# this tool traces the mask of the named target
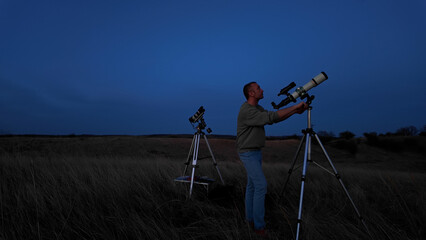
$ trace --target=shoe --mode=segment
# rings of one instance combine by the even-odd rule
[[[262,228],[263,229],[256,229],[254,230],[256,234],[257,235],[261,237],[265,237],[264,238],[268,237],[268,235],[266,229]]]

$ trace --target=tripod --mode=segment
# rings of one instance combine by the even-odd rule
[[[366,224],[359,211],[355,205],[352,199],[341,178],[331,160],[325,149],[318,136],[313,129],[311,125],[311,112],[312,108],[311,103],[315,96],[311,96],[307,96],[308,111],[307,113],[308,117],[307,128],[301,132],[304,134],[299,145],[291,166],[288,172],[288,176],[283,189],[280,196],[282,196],[289,180],[297,159],[302,147],[303,143],[305,143],[305,150],[303,164],[302,176],[301,181],[301,185],[297,223],[297,227],[296,240],[300,239],[299,238],[302,219],[302,212],[303,202],[305,183],[308,165],[309,163],[313,163],[318,166],[322,169],[336,177],[344,191],[346,195],[350,201],[358,217],[361,221],[371,239],[373,239]],[[311,142],[312,136],[314,136],[321,148],[330,165],[333,170],[333,173],[327,169],[311,159]]]
[[[190,181],[184,181],[186,182],[190,182],[189,198],[190,196],[191,198],[194,183],[201,184],[208,186],[210,180],[206,179],[199,179],[195,180],[195,169],[199,166],[197,166],[199,147],[201,136],[203,136],[211,156],[213,163],[213,164],[216,169],[222,183],[223,184],[225,183],[224,182],[216,161],[210,146],[206,136],[204,132],[202,131],[203,129],[204,124],[199,124],[197,127],[197,131],[194,135],[192,141],[192,142],[185,165],[185,169],[183,175],[184,176],[185,176],[189,166],[191,157],[192,157],[192,173],[190,179]]]

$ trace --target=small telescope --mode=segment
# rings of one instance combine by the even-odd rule
[[[204,106],[201,106],[194,115],[189,118],[189,120],[191,123],[195,123],[196,122],[203,117],[205,110],[203,107]]]
[[[201,131],[202,130],[207,126],[203,117],[203,116],[205,112],[205,108],[204,110],[203,106],[200,106],[200,107],[194,115],[189,118],[189,122],[193,125],[194,128],[196,128]],[[209,133],[213,132],[212,131],[210,128],[208,128],[205,130]],[[196,123],[199,122],[198,126],[196,127],[194,127],[195,122]]]
[[[291,95],[287,92],[297,85],[293,82],[289,84],[289,85],[282,89],[278,95],[278,96],[283,95],[287,95],[287,98],[281,101],[278,105],[273,102],[271,103],[274,109],[278,109],[290,103],[291,102],[296,102],[296,100],[299,96],[302,100],[308,96],[307,92],[314,87],[318,85],[324,81],[328,79],[328,77],[325,72],[322,72],[316,76],[302,87],[297,88]]]

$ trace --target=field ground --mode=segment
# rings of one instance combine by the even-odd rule
[[[0,141],[0,239],[257,239],[244,221],[244,205],[245,171],[236,154],[234,139],[207,136],[226,184],[214,184],[208,195],[202,187],[197,187],[191,200],[187,198],[188,190],[186,184],[177,184],[172,180],[182,174],[193,136],[1,136]],[[355,203],[363,216],[374,239],[426,239],[424,224],[426,220],[426,210],[423,205],[426,199],[426,161],[425,157],[426,137],[395,138],[371,142],[366,139],[332,140],[324,143],[326,149]],[[312,164],[308,168],[302,219],[302,239],[370,239],[335,177]],[[271,239],[294,239],[300,188],[300,167],[295,169],[284,192],[283,186],[288,176],[287,172],[300,142],[297,138],[268,140],[264,152],[264,170],[268,180],[267,209],[266,218]],[[203,159],[196,170],[197,174],[218,178],[209,158]],[[318,145],[312,144],[312,159],[324,166],[328,165]],[[209,155],[205,143],[201,141],[200,156]],[[302,161],[304,147],[297,161],[298,166]]]

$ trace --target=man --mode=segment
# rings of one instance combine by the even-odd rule
[[[293,106],[276,111],[267,111],[257,103],[263,98],[263,91],[256,82],[250,82],[244,86],[243,91],[247,101],[241,106],[237,122],[237,149],[240,157],[245,167],[247,174],[247,182],[245,198],[246,215],[246,219],[254,229],[257,234],[261,235],[265,235],[265,220],[264,222],[265,208],[264,203],[267,190],[267,183],[262,168],[262,154],[261,150],[265,144],[265,134],[264,125],[276,123],[284,120],[296,113],[302,114],[308,107],[306,103],[302,102]]]

